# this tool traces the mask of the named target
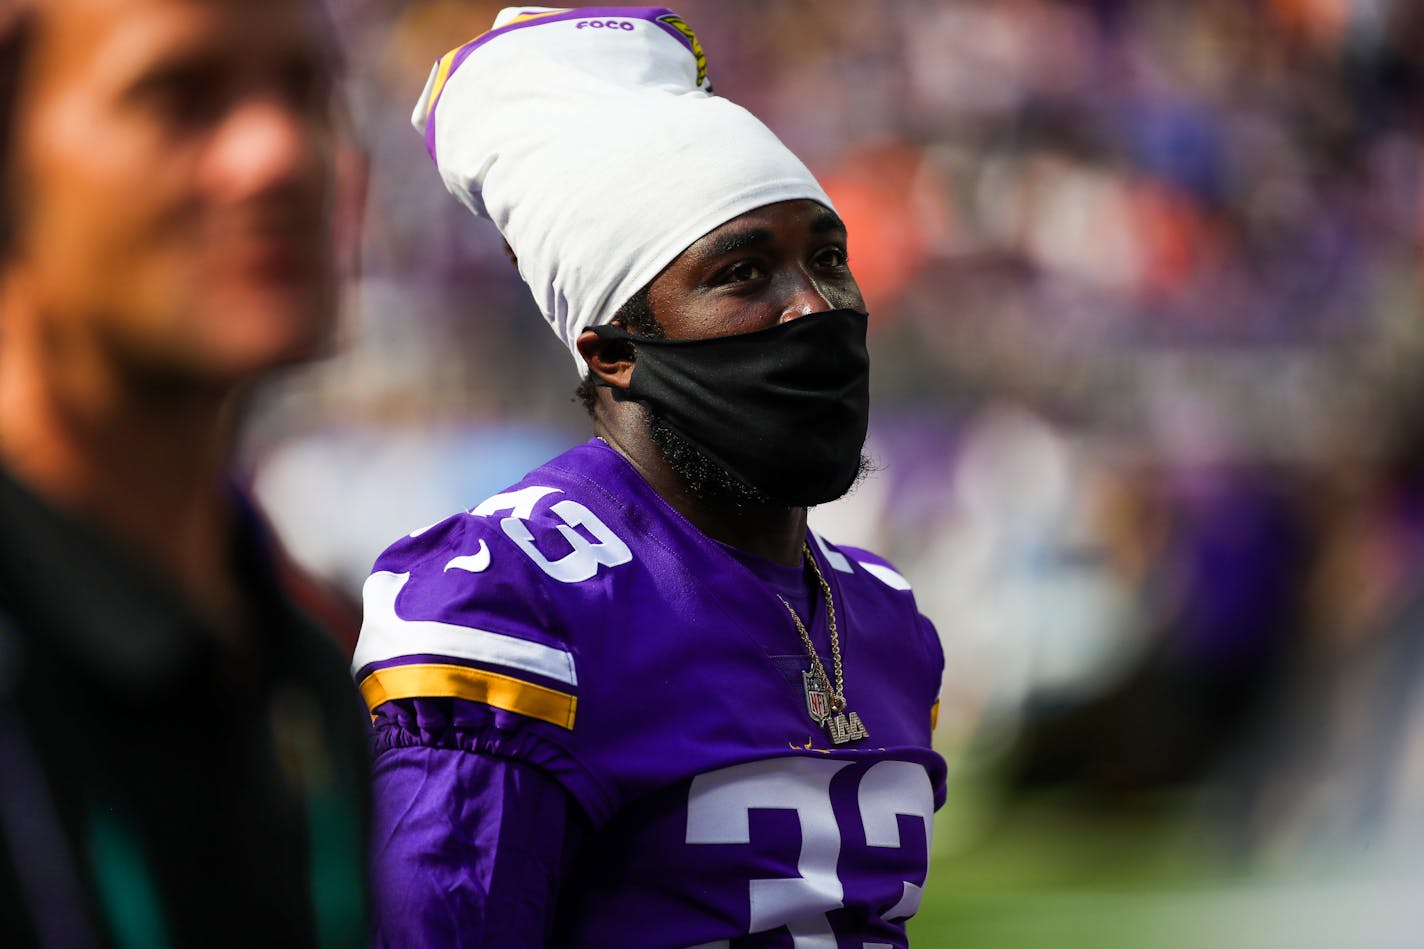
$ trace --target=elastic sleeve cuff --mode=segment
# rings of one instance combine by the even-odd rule
[[[612,788],[587,768],[567,745],[569,732],[520,715],[458,698],[415,698],[384,702],[373,717],[372,760],[395,748],[425,747],[458,750],[527,763],[542,769],[565,789],[584,812],[593,828],[601,827],[615,812],[618,801]]]

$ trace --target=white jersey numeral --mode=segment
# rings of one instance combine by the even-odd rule
[[[554,488],[532,486],[517,491],[494,495],[469,512],[475,516],[489,516],[509,512],[500,522],[501,529],[547,576],[564,583],[582,582],[595,576],[600,565],[612,567],[632,561],[632,553],[626,544],[588,508],[577,501],[566,499],[555,502],[549,509],[563,522],[554,526],[573,550],[561,558],[550,560],[540,551],[526,522],[538,502],[550,494],[563,493]],[[593,537],[591,541],[578,531],[580,526]]]
[[[695,777],[690,788],[687,839],[688,844],[751,843],[749,813],[756,809],[790,809],[796,812],[801,828],[801,848],[797,878],[749,880],[750,932],[760,932],[789,925],[796,949],[835,949],[835,938],[824,913],[842,906],[843,888],[836,874],[841,841],[830,797],[830,781],[847,763],[830,760],[801,757],[752,762]]]
[[[897,848],[901,845],[898,815],[919,816],[924,830],[925,854],[930,854],[933,814],[933,791],[924,768],[908,761],[886,760],[873,765],[861,780],[858,792],[859,809],[867,844],[874,847]],[[922,892],[922,886],[903,880],[902,899],[882,916],[888,920],[904,919],[914,915],[919,908]]]
[[[690,844],[750,844],[750,811],[767,809],[795,811],[802,839],[796,877],[748,880],[749,934],[787,927],[796,949],[835,949],[837,940],[826,913],[844,906],[844,888],[836,873],[842,838],[830,797],[831,781],[849,762],[797,756],[751,762],[696,776],[690,786],[686,841]],[[877,762],[861,778],[857,793],[859,816],[869,847],[902,847],[898,816],[919,816],[923,825],[927,860],[932,830],[933,792],[926,769],[910,762],[891,760]],[[901,900],[882,914],[887,921],[907,918],[918,910],[922,886],[904,880]],[[867,942],[864,949],[881,945]]]

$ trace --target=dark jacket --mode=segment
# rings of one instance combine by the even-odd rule
[[[7,946],[356,946],[364,942],[368,721],[336,646],[280,590],[266,533],[241,502],[235,559],[246,601],[245,636],[237,647],[204,628],[168,588],[96,532],[48,507],[0,469],[0,944]]]

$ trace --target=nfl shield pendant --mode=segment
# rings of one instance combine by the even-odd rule
[[[823,679],[812,671],[803,671],[803,683],[805,691],[808,714],[817,725],[823,725],[826,721],[830,714],[830,698]]]
[[[868,733],[857,713],[850,712],[843,714],[837,714],[828,718],[824,723],[827,732],[832,742],[838,745],[861,739],[868,738]]]

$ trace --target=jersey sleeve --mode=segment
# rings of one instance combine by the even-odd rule
[[[918,631],[929,658],[928,668],[932,671],[933,700],[930,709],[931,733],[937,729],[942,693],[942,686],[945,664],[942,642],[934,625],[928,618],[920,614]]]
[[[477,508],[401,539],[378,559],[363,591],[364,621],[352,665],[357,682],[373,718],[375,755],[379,758],[397,749],[422,748],[468,752],[535,765],[556,781],[592,816],[607,811],[608,790],[579,760],[572,741],[578,702],[576,654],[548,591],[548,583],[501,526],[500,510],[486,516]]]
[[[373,824],[373,945],[383,947],[501,947],[534,949],[548,944],[560,882],[581,838],[582,826],[575,807],[562,787],[539,768],[507,759],[416,745],[394,748],[378,759],[373,776],[377,804]]]

